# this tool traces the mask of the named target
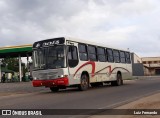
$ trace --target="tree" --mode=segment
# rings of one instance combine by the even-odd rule
[[[7,69],[12,70],[16,72],[20,71],[19,70],[18,63],[19,63],[19,59],[17,58],[5,58],[3,59],[2,60],[2,65],[4,65]]]

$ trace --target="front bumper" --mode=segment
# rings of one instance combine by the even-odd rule
[[[34,87],[38,87],[43,86],[48,87],[61,86],[68,86],[69,84],[68,78],[66,77],[62,78],[55,79],[45,80],[34,80],[33,79],[32,84]]]

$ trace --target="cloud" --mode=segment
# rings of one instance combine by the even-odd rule
[[[160,0],[13,0],[1,0],[0,3],[0,39],[1,41],[0,46],[12,45],[31,44],[36,41],[49,38],[63,36],[67,36],[80,38],[85,39],[96,42],[99,41],[104,44],[126,49],[128,48],[141,56],[159,56],[160,48],[158,44],[160,40],[160,34],[159,36],[160,27],[159,14],[160,10],[159,6]]]

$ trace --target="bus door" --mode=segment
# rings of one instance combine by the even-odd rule
[[[78,56],[77,47],[73,45],[67,45],[67,63],[69,76],[70,80],[70,84],[74,84],[79,83],[79,81],[75,79],[74,80],[74,75],[78,64],[79,62]]]

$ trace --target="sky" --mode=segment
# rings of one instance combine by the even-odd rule
[[[115,47],[124,49],[128,49],[128,47],[131,52],[135,52],[138,56],[143,57],[151,57],[160,56],[160,6],[160,0],[0,0],[0,47],[18,45],[28,44],[32,44],[36,41],[57,37],[62,37],[64,36],[82,39],[100,43]]]

